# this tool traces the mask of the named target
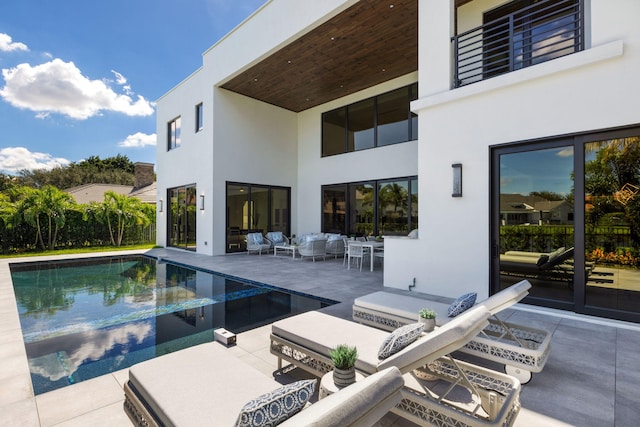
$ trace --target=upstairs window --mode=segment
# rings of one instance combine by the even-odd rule
[[[177,116],[177,118],[169,122],[167,131],[168,139],[168,150],[171,150],[180,146],[181,144],[181,118]]]
[[[322,117],[322,157],[328,156],[399,143],[417,139],[417,115],[410,112],[410,102],[417,99],[417,83],[324,113]]]
[[[204,104],[200,103],[196,105],[195,110],[195,131],[197,132],[203,129],[203,105]]]

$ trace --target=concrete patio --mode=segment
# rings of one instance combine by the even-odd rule
[[[534,375],[531,382],[523,386],[521,397],[522,409],[516,421],[515,426],[635,426],[640,415],[640,407],[637,403],[640,380],[640,325],[584,316],[520,304],[506,312],[500,318],[554,331],[551,354],[543,372]],[[122,409],[123,395],[122,387],[127,378],[127,369],[34,397],[9,270],[9,263],[37,260],[33,258],[20,259],[0,259],[0,382],[0,425],[23,426],[125,426],[132,425]],[[154,249],[146,252],[153,256],[339,301],[340,303],[323,309],[328,313],[345,318],[351,318],[351,306],[354,298],[383,289],[382,271],[378,264],[373,272],[342,267],[342,258],[322,260],[292,260],[291,256],[253,255],[240,254],[211,257],[178,250]],[[238,334],[238,345],[227,349],[270,376],[277,370],[277,359],[269,351],[269,325]],[[378,425],[385,426],[410,426],[414,425],[388,414]],[[463,356],[468,360],[500,370],[501,366]],[[287,374],[292,379],[309,375],[296,369]],[[285,382],[288,377],[279,375]]]

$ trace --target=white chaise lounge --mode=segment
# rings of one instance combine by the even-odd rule
[[[125,385],[125,396],[124,409],[135,426],[234,426],[243,405],[260,395],[279,389],[282,385],[239,359],[219,343],[207,343],[169,354],[132,366],[129,371],[129,380]],[[278,425],[291,427],[315,425],[340,427],[347,426],[369,427],[392,409],[401,399],[401,389],[404,383],[402,376],[397,368],[390,368],[347,387],[313,404],[309,404],[299,412]],[[275,409],[290,405],[288,401]]]
[[[446,325],[422,336],[398,352],[382,360],[378,359],[380,346],[389,337],[389,333],[381,330],[319,312],[308,312],[276,322],[272,325],[271,342],[271,353],[279,357],[279,368],[284,360],[319,377],[332,370],[329,351],[339,344],[346,343],[358,349],[357,370],[366,376],[395,365],[404,375],[405,385],[402,390],[403,400],[391,411],[419,425],[458,426],[508,426],[513,424],[520,407],[519,398],[520,384],[516,378],[478,366],[455,360],[448,355],[464,345],[487,326],[490,314],[483,306],[468,310]],[[435,376],[430,380],[424,379],[426,374]]]
[[[552,334],[548,331],[502,321],[496,316],[499,312],[514,305],[526,296],[531,285],[527,280],[523,280],[476,304],[485,307],[492,315],[487,326],[472,340],[459,350],[505,365],[505,372],[518,378],[523,385],[529,382],[533,372],[541,372],[548,358]],[[417,321],[418,311],[423,308],[431,308],[437,312],[436,325],[440,327],[453,319],[446,315],[452,300],[440,297],[429,299],[389,292],[380,291],[355,299],[353,307],[353,319],[361,323],[387,330],[392,330],[400,326]]]

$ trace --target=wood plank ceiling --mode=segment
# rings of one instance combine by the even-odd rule
[[[404,75],[416,71],[418,67],[417,20],[418,0],[362,0],[343,12],[305,34],[286,46],[221,85],[225,89],[296,112],[304,110]]]

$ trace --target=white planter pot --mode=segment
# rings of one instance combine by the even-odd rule
[[[419,322],[423,324],[424,330],[426,332],[430,332],[434,330],[435,326],[435,319],[427,319],[420,317],[418,318]]]

